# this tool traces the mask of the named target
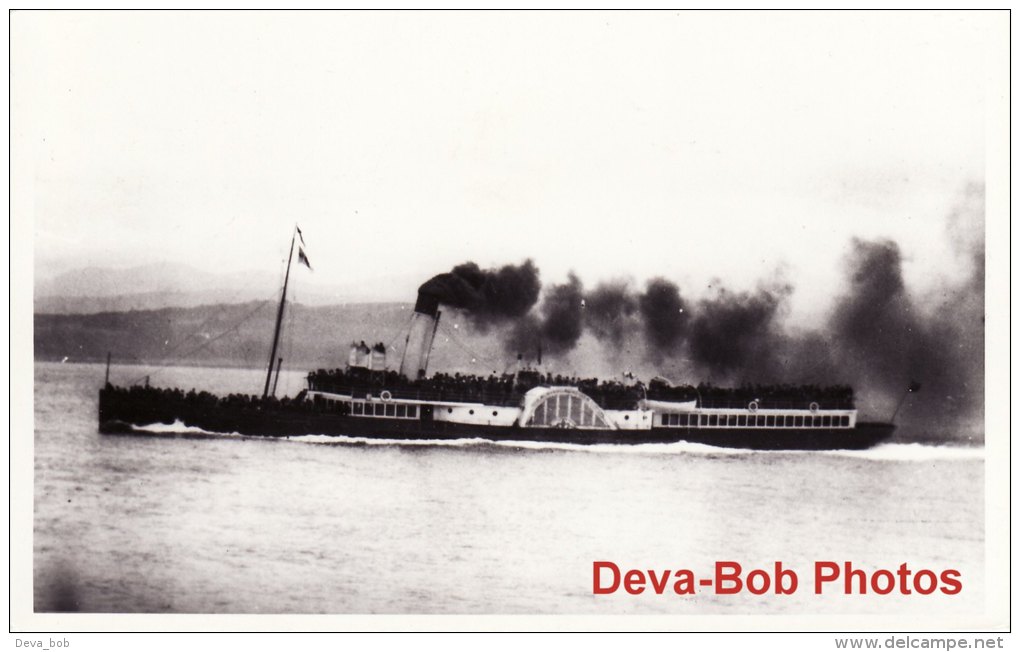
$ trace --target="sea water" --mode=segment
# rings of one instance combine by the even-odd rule
[[[36,363],[35,376],[33,591],[35,611],[193,613],[458,614],[887,614],[980,613],[984,607],[984,454],[981,448],[890,443],[859,452],[763,452],[694,445],[591,446],[490,443],[477,438],[453,442],[399,443],[310,436],[281,441],[236,436],[194,437],[183,428],[163,427],[160,436],[104,435],[97,432],[97,395],[105,374],[102,365]],[[800,587],[789,594],[739,592],[725,595],[701,586],[693,595],[662,592],[594,594],[593,563],[611,561],[624,571],[689,569],[699,578],[712,578],[717,561],[736,561],[745,570],[774,568],[777,561],[798,574]],[[812,588],[814,564],[819,561],[846,562],[869,573],[881,569],[958,570],[962,589],[959,593],[845,595],[842,582],[828,584],[819,596]],[[113,383],[141,382],[221,393],[259,393],[265,373],[254,370],[132,366],[113,368]],[[302,385],[301,373],[283,373],[279,393],[295,394]]]

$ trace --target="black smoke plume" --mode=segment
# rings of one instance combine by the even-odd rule
[[[863,371],[868,369],[873,376],[873,384],[879,384],[888,389],[897,382],[896,376],[909,374],[907,362],[916,343],[925,336],[903,282],[899,247],[892,241],[866,241],[854,239],[847,261],[848,291],[838,299],[827,325],[840,349],[841,357]],[[909,381],[905,376],[898,380],[904,385]]]
[[[686,310],[686,303],[680,294],[679,287],[674,283],[663,278],[655,278],[648,282],[645,292],[638,297],[638,303],[644,323],[644,329],[650,345],[649,351],[664,356],[679,353],[679,346],[683,341],[687,331],[690,316]]]
[[[587,328],[598,338],[617,346],[621,345],[628,331],[634,327],[634,318],[638,308],[638,302],[625,281],[614,281],[600,284],[585,297],[584,323]]]
[[[982,426],[984,325],[983,300],[983,263],[975,268],[965,285],[944,287],[931,305],[923,305],[906,291],[902,276],[902,259],[898,246],[890,241],[871,242],[855,240],[848,260],[849,290],[836,304],[827,327],[839,345],[839,363],[854,373],[858,385],[866,391],[883,395],[886,404],[896,404],[910,383],[919,382],[922,390],[910,398],[903,415],[934,430],[958,426],[972,428]],[[975,260],[979,257],[972,252],[966,252]]]
[[[689,340],[690,356],[696,364],[729,378],[733,372],[759,369],[758,373],[766,372],[776,365],[775,358],[779,351],[780,330],[776,320],[781,304],[792,291],[790,285],[772,289],[761,289],[755,293],[735,293],[719,288],[715,297],[700,301],[690,329]]]
[[[541,287],[538,269],[530,259],[519,265],[506,265],[497,269],[482,270],[476,263],[468,262],[457,266],[450,272],[437,275],[419,287],[418,306],[425,306],[425,311],[432,311],[440,304],[463,311],[480,328],[484,330],[494,324],[517,319],[528,313],[538,300]]]
[[[583,332],[584,304],[584,293],[582,284],[574,274],[570,274],[567,283],[556,285],[547,290],[541,304],[539,314],[528,314],[517,322],[511,330],[505,345],[508,351],[533,354],[539,350],[553,356],[569,352],[577,343]]]

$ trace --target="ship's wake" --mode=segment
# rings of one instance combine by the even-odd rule
[[[461,448],[490,447],[537,451],[571,451],[587,453],[719,456],[780,455],[813,455],[820,454],[886,461],[901,461],[971,459],[984,460],[984,448],[977,447],[887,443],[865,450],[762,450],[742,448],[728,448],[699,443],[683,441],[667,443],[611,444],[583,444],[508,440],[498,441],[481,438],[466,438],[446,440],[408,440],[316,435],[307,435],[288,438],[288,440],[321,445],[333,445],[428,446]]]
[[[843,450],[821,451],[826,454],[877,460],[900,461],[952,460],[985,460],[985,448],[976,446],[950,445],[938,445],[915,443],[884,443],[869,449],[861,450]]]
[[[631,444],[581,444],[558,442],[542,442],[526,440],[494,440],[481,438],[433,439],[416,439],[410,440],[318,435],[304,435],[286,438],[287,440],[313,444],[339,446],[348,445],[396,446],[415,447],[425,446],[463,448],[491,448],[539,451],[573,451],[589,453],[665,453],[750,454],[758,452],[750,449],[734,449],[720,448],[697,443],[679,442],[664,444],[653,443]]]
[[[793,455],[824,455],[849,457],[881,461],[957,460],[983,460],[985,456],[984,448],[971,446],[949,446],[912,443],[885,443],[866,450],[832,450],[812,451],[778,450],[771,451],[739,448],[726,448],[691,442],[619,444],[582,444],[517,440],[492,440],[479,437],[448,439],[413,439],[375,438],[313,434],[284,437],[269,437],[215,432],[187,425],[178,420],[171,424],[158,423],[131,427],[133,433],[169,436],[200,437],[285,441],[315,445],[360,447],[367,446],[431,448],[482,449],[488,448],[533,451],[568,451],[595,454],[686,455],[706,456]]]
[[[236,432],[229,433],[210,431],[198,427],[186,425],[178,419],[171,424],[161,423],[155,423],[143,425],[127,424],[128,429],[124,434],[147,434],[175,436],[216,437],[245,438],[249,437]],[[264,439],[259,437],[250,437],[257,439]]]

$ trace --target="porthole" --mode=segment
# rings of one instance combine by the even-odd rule
[[[470,411],[469,409],[469,414],[472,415],[474,415],[474,411],[472,408]]]
[[[448,413],[452,414],[452,408],[449,408],[447,409]]]
[[[624,418],[625,420],[629,420],[629,415],[625,415]]]
[[[494,417],[498,415],[498,412],[497,411],[493,411],[492,414]]]

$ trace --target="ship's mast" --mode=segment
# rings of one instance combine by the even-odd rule
[[[296,226],[292,236],[285,277],[282,294],[277,314],[265,385],[263,395],[263,399],[268,397],[278,345],[282,322],[289,278],[289,274],[292,260],[296,235]]]

